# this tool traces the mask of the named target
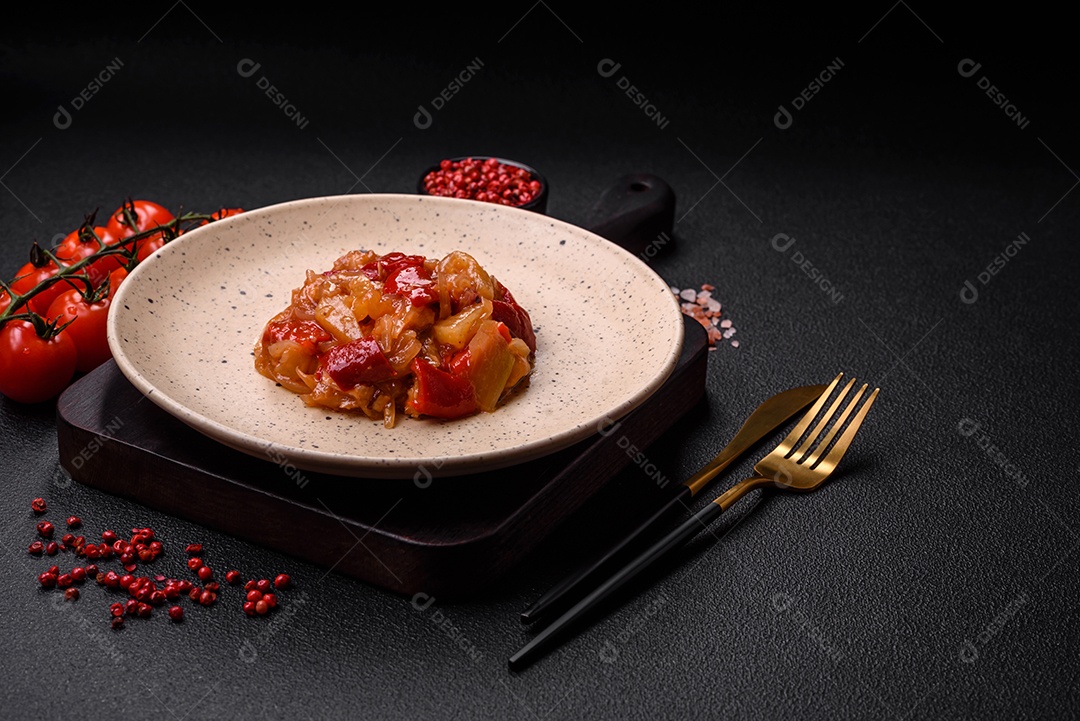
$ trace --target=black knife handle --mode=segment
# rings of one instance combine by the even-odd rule
[[[570,626],[653,564],[684,544],[700,532],[722,513],[722,507],[716,503],[709,503],[706,507],[687,520],[676,529],[634,559],[596,589],[544,629],[509,659],[509,667],[514,670],[519,669],[531,662],[540,652],[549,646]]]
[[[601,579],[612,574],[616,561],[625,560],[628,550],[638,545],[639,541],[652,531],[662,526],[669,516],[686,508],[694,496],[687,485],[678,485],[678,491],[649,518],[599,558],[581,568],[552,587],[521,614],[521,621],[528,624],[562,610],[582,596],[589,589],[596,586]]]

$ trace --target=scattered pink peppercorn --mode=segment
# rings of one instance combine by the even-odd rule
[[[282,573],[277,576],[274,581],[274,585],[278,590],[282,590],[288,588],[291,584],[291,579],[289,575]]]
[[[83,524],[80,518],[76,516],[69,516],[66,522],[68,527],[72,529],[78,528]]]
[[[177,605],[169,608],[168,613],[170,619],[174,622],[181,622],[184,618],[184,611],[182,607]]]
[[[44,513],[47,509],[46,501],[42,498],[34,498],[31,503],[31,507],[34,513],[39,514]]]

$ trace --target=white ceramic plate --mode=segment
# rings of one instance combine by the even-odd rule
[[[415,477],[416,473],[449,476],[510,466],[556,451],[596,433],[603,422],[624,416],[659,388],[676,364],[683,340],[683,320],[667,284],[631,253],[581,228],[528,211],[478,202],[410,195],[353,195],[300,200],[255,210],[193,230],[168,245],[135,270],[118,291],[109,316],[108,339],[117,364],[130,381],[160,407],[210,437],[253,456],[314,471],[361,477]],[[495,411],[452,421],[401,419],[393,430],[363,416],[306,407],[300,398],[255,372],[252,352],[266,322],[289,304],[292,290],[302,284],[306,270],[325,271],[344,252],[358,248],[440,257],[454,250],[465,250],[508,287],[534,320],[538,347],[531,384]]]

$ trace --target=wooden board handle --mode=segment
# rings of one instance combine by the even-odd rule
[[[673,190],[665,181],[654,175],[643,173],[625,175],[604,191],[582,226],[628,250],[647,262],[661,253],[670,249],[674,242],[673,233],[674,215],[676,198]]]

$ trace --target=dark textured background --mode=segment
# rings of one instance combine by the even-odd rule
[[[550,3],[488,11],[361,8],[346,15],[309,5],[277,13],[180,2],[96,10],[78,18],[46,7],[5,25],[0,46],[0,274],[14,274],[30,244],[70,231],[95,206],[106,212],[128,195],[192,209],[260,206],[301,197],[353,192],[411,192],[419,169],[446,155],[495,153],[533,163],[552,181],[551,215],[581,222],[605,185],[626,172],[649,171],[668,179],[678,194],[677,250],[655,262],[659,273],[679,287],[713,283],[742,344],[710,354],[708,402],[648,453],[668,476],[683,478],[712,456],[759,401],[782,388],[827,380],[841,369],[882,387],[882,396],[835,481],[811,496],[747,500],[648,584],[524,674],[508,674],[504,661],[527,637],[515,614],[593,546],[636,520],[619,508],[650,482],[631,468],[496,589],[478,601],[414,610],[409,601],[72,483],[58,467],[52,406],[24,407],[0,399],[0,540],[6,572],[0,586],[3,675],[0,716],[58,718],[77,713],[116,718],[283,717],[540,718],[717,716],[826,718],[1069,717],[1077,714],[1077,545],[1075,330],[1077,248],[1076,64],[1066,17],[1030,6],[997,16],[979,6],[944,14],[930,6],[870,4],[853,11],[664,9],[661,18],[623,9],[597,21],[580,7]],[[174,547],[201,539],[211,560],[263,575],[287,568],[298,584],[270,624],[247,620],[226,601],[175,626],[161,618],[109,632],[102,589],[87,585],[78,604],[58,604],[33,581],[48,562],[25,555],[35,524],[27,504],[39,494],[49,499],[54,520],[77,512],[91,531],[150,524]],[[299,130],[235,67],[251,58],[310,122]],[[845,66],[782,132],[772,117],[837,56]],[[115,57],[124,66],[61,132],[52,116]],[[477,56],[485,66],[421,131],[412,116]],[[986,74],[1031,121],[1020,130],[975,85]],[[671,121],[660,130],[614,85],[623,74]],[[975,277],[1023,231],[1032,239],[986,286]],[[836,304],[790,261],[800,250],[844,295]],[[961,78],[956,65],[966,57],[983,63],[976,77]],[[966,279],[980,287],[977,303],[965,305],[958,294]],[[612,79],[596,73],[603,57],[623,63]],[[780,232],[797,239],[785,254],[769,243]],[[981,425],[971,437],[957,430],[964,419]],[[750,457],[729,472],[732,478],[750,471]],[[435,625],[442,613],[454,635]]]

